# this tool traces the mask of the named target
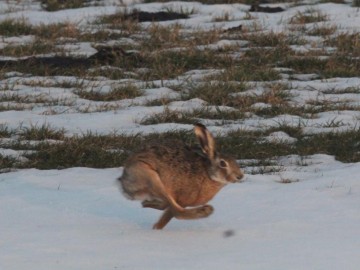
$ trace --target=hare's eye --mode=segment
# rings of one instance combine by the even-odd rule
[[[227,162],[225,160],[221,159],[220,162],[220,167],[225,168],[228,166]]]

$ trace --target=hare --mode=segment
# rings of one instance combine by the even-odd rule
[[[208,217],[214,210],[211,205],[206,205],[207,202],[213,198],[218,191],[228,183],[240,182],[243,177],[242,172],[233,158],[217,153],[216,151],[214,138],[204,125],[197,123],[194,127],[195,134],[200,144],[201,151],[191,148],[180,141],[166,141],[148,145],[141,151],[130,156],[125,164],[122,176],[118,178],[118,182],[125,196],[132,200],[138,200],[142,201],[142,206],[156,209],[164,211],[158,222],[154,224],[153,229],[162,229],[174,217],[178,219],[196,219]],[[194,207],[189,209],[185,207]]]

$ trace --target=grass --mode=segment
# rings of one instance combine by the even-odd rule
[[[24,19],[22,20],[7,19],[0,22],[0,35],[5,36],[13,36],[28,35],[32,33],[32,28]]]
[[[324,37],[332,35],[336,32],[337,28],[336,26],[316,26],[309,30],[308,29],[307,34],[311,36],[322,36]]]
[[[25,64],[21,62],[1,66],[1,79],[8,72],[17,71],[42,77],[63,75],[77,78],[76,83],[40,84],[35,80],[33,84],[19,82],[20,85],[48,87],[60,87],[73,92],[83,99],[105,102],[97,107],[92,106],[71,109],[87,113],[120,109],[113,101],[137,98],[145,93],[134,84],[126,84],[107,91],[101,91],[83,84],[83,80],[92,81],[118,80],[133,78],[149,87],[167,86],[179,92],[182,100],[197,98],[206,101],[208,106],[202,106],[192,111],[170,110],[170,98],[161,98],[148,102],[145,106],[164,106],[164,111],[144,117],[137,125],[155,125],[165,123],[193,124],[199,122],[215,125],[241,124],[246,119],[264,119],[284,115],[295,115],[301,117],[297,126],[282,123],[278,126],[255,131],[237,130],[218,137],[219,148],[239,159],[256,160],[254,173],[272,173],[280,170],[273,160],[280,156],[293,154],[304,156],[320,153],[333,155],[339,160],[346,162],[360,161],[359,136],[360,130],[356,129],[340,132],[324,133],[313,135],[305,134],[306,120],[316,118],[320,112],[349,110],[360,111],[359,106],[354,105],[351,100],[339,102],[316,99],[294,105],[290,84],[277,68],[290,68],[289,74],[318,74],[320,79],[339,77],[360,77],[360,35],[356,33],[339,33],[337,26],[322,24],[330,18],[318,10],[311,8],[297,14],[288,22],[290,31],[279,32],[267,31],[256,22],[235,33],[225,32],[221,29],[191,30],[175,22],[167,26],[155,23],[140,24],[136,21],[123,19],[128,11],[102,16],[86,28],[69,22],[46,25],[32,25],[23,20],[7,20],[0,22],[0,35],[7,37],[26,35],[35,35],[35,41],[28,44],[7,46],[0,49],[0,55],[18,57],[52,53],[65,54],[59,45],[73,45],[78,42],[105,43],[124,40],[132,41],[119,46],[125,51],[134,53],[117,55],[108,63],[97,63],[61,66]],[[6,147],[21,150],[33,150],[26,155],[28,162],[20,164],[11,158],[0,156],[0,168],[11,168],[20,167],[46,169],[65,168],[79,166],[102,168],[122,166],[129,155],[151,140],[162,140],[166,138],[176,138],[192,144],[196,143],[193,132],[177,131],[146,135],[141,134],[129,135],[120,134],[100,135],[92,133],[71,136],[63,129],[57,129],[48,124],[19,127],[17,133],[4,124],[0,124],[0,138],[13,138],[18,140]],[[50,100],[47,95],[19,95],[14,88],[5,89],[0,100],[0,111],[18,110],[55,111],[52,107],[73,107],[75,102],[64,100]],[[74,8],[85,5],[85,1],[64,1],[49,0],[42,1],[43,7],[50,11],[66,8]],[[281,131],[298,140],[292,145],[266,141],[262,139],[275,131]],[[360,94],[358,86],[340,89],[316,90],[321,94]],[[223,39],[248,41],[247,45],[216,48],[210,46]],[[249,5],[255,2],[247,0],[200,0],[207,4],[241,3]],[[333,119],[317,128],[335,129],[344,125],[341,120]],[[309,44],[311,48],[332,47],[335,51],[317,50],[299,52],[295,47]],[[191,76],[185,72],[199,70],[219,71],[209,76]],[[180,8],[169,7],[167,11],[173,11],[196,16],[197,10]],[[228,21],[232,19],[230,13],[225,13],[211,20],[216,21]],[[303,36],[321,37],[323,44],[311,43]],[[247,13],[243,19],[254,20],[253,14]],[[258,88],[255,95],[245,91]],[[252,106],[264,102],[267,106]],[[30,140],[39,142],[35,144],[26,143]],[[224,109],[220,107],[227,106],[231,109]],[[283,179],[284,184],[291,180]]]
[[[47,42],[43,40],[38,39],[28,44],[20,45],[9,45],[0,50],[0,55],[7,56],[16,57],[33,56],[39,54],[46,54],[51,53],[62,52],[62,50],[58,49],[55,45]]]
[[[360,57],[360,35],[359,33],[353,34],[348,33],[344,33],[328,39],[325,43],[325,44],[329,46],[333,46],[337,48],[337,53],[344,56],[349,55],[356,57]]]
[[[229,56],[219,55],[218,53],[211,50],[206,50],[188,49],[190,50],[178,51],[170,51],[154,53],[145,59],[144,63],[148,65],[145,65],[150,68],[148,73],[144,74],[142,79],[146,80],[167,79],[174,78],[181,75],[187,71],[196,69],[219,68],[224,68],[232,65],[233,60]]]
[[[239,159],[255,159],[264,164],[280,156],[284,156],[293,154],[303,156],[319,153],[333,155],[339,160],[345,162],[355,162],[360,161],[360,130],[356,129],[340,132],[311,135],[304,135],[302,132],[302,126],[289,126],[281,124],[276,128],[272,128],[261,131],[253,131],[239,130],[231,132],[225,136],[217,137],[218,147],[222,152],[230,154]],[[161,141],[168,138],[181,140],[192,146],[196,141],[192,131],[172,131],[159,134],[151,134],[146,136],[139,134],[127,136],[119,134],[106,135],[100,135],[89,133],[79,136],[74,136],[70,138],[64,138],[62,143],[53,144],[46,142],[33,146],[17,146],[31,150],[36,150],[25,156],[30,160],[20,166],[25,167],[32,167],[43,169],[66,168],[80,166],[98,168],[116,167],[121,166],[129,155],[133,152],[152,141]],[[298,140],[292,145],[265,141],[262,141],[261,138],[275,131],[283,131]],[[12,165],[11,160],[5,160],[4,164]]]
[[[160,113],[154,114],[146,117],[138,124],[145,125],[153,125],[163,123],[171,123],[194,124],[200,122],[204,119],[220,120],[224,123],[228,122],[232,120],[238,120],[244,118],[244,114],[237,110],[222,110],[218,108],[214,109],[211,109],[208,107],[199,108],[189,112],[188,111],[182,112],[184,111],[172,111],[168,109],[170,108],[165,107],[164,111]]]
[[[117,87],[106,93],[104,93],[92,90],[91,91],[81,90],[76,91],[76,93],[79,97],[90,100],[97,101],[113,101],[126,99],[130,99],[141,96],[144,93],[138,87],[132,84]]]
[[[0,173],[5,172],[9,169],[16,167],[17,163],[17,161],[16,159],[11,157],[5,156],[0,155]]]
[[[65,129],[62,129],[58,130],[53,128],[48,124],[44,124],[40,126],[34,125],[29,126],[31,127],[25,127],[21,128],[20,135],[21,138],[25,140],[44,140],[48,139],[57,140],[64,140],[65,138]]]
[[[295,44],[299,45],[304,44],[305,41],[303,40],[299,37],[293,35],[289,35],[284,33],[277,33],[273,32],[269,32],[253,33],[247,34],[246,32],[243,36],[244,39],[249,41],[250,42],[249,46],[258,47],[278,47],[278,46],[282,47],[288,45],[295,45]]]
[[[36,146],[36,152],[26,156],[30,161],[22,166],[27,167],[33,167],[41,169],[47,169],[77,167],[107,168],[112,167],[118,167],[122,165],[127,157],[133,152],[140,148],[145,144],[154,139],[162,140],[170,137],[181,138],[189,138],[189,132],[173,132],[171,133],[165,133],[160,135],[156,134],[145,136],[139,134],[128,136],[114,134],[106,136],[89,133],[79,136],[75,136],[71,138],[65,138],[64,142],[60,144],[52,144],[46,143]]]
[[[3,124],[0,124],[0,138],[5,138],[9,137],[13,134],[12,130],[11,132],[8,126]]]
[[[187,92],[183,95],[188,99],[199,98],[206,101],[212,105],[224,105],[224,106],[232,104],[233,97],[230,95],[236,93],[245,91],[247,88],[244,83],[235,83],[223,82],[219,81],[217,82],[210,82],[193,86],[189,88]]]
[[[277,71],[270,67],[266,66],[260,66],[254,63],[248,65],[244,62],[237,66],[234,65],[227,69],[219,75],[212,76],[211,79],[216,80],[235,81],[239,82],[254,81],[274,81],[280,79],[280,75]]]
[[[305,13],[298,12],[295,16],[290,19],[289,23],[292,24],[305,24],[321,22],[329,20],[328,19],[328,15],[322,13],[321,11],[313,9],[309,9],[304,12]]]

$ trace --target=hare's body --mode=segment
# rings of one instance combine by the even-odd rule
[[[135,170],[140,166],[146,166],[158,174],[164,186],[179,205],[183,207],[202,205],[209,201],[225,184],[214,181],[210,181],[206,169],[209,165],[207,159],[176,141],[167,141],[164,146],[159,144],[146,147],[143,151],[134,155],[126,162],[123,176],[122,177],[123,189],[126,193],[127,187],[130,189],[126,194],[135,199],[142,197],[142,190],[146,189],[146,186],[152,183],[144,182],[144,178],[140,178],[132,174],[128,174],[129,170]],[[195,163],[179,163],[178,160],[184,160],[190,158]]]
[[[161,210],[165,210],[164,214],[154,226],[155,229],[161,229],[174,217],[181,219],[193,219],[206,217],[213,212],[213,208],[209,205],[204,205],[215,196],[215,195],[226,183],[238,181],[243,177],[242,173],[233,159],[219,156],[214,150],[215,145],[211,135],[203,125],[195,125],[195,132],[200,142],[203,152],[200,152],[186,146],[180,141],[168,141],[147,146],[141,151],[131,156],[127,161],[125,165],[123,174],[119,179],[121,187],[125,195],[130,199],[141,200],[143,206]],[[195,207],[197,208],[185,209],[187,207]]]

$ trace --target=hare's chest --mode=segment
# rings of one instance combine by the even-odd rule
[[[224,186],[220,184],[215,182],[213,184],[212,182],[208,183],[206,182],[205,184],[199,185],[193,189],[192,190],[188,190],[185,192],[181,192],[177,198],[178,203],[184,207],[190,206],[194,206],[203,205],[205,204],[213,198],[219,191],[219,190]]]

